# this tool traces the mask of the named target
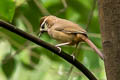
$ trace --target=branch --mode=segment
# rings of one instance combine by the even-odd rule
[[[97,2],[97,0],[93,0],[93,5],[91,10],[88,16],[88,18],[86,26],[86,30],[88,31],[89,24],[90,24],[93,17],[93,13]]]
[[[0,27],[2,27],[14,33],[15,33],[20,36],[26,39],[31,41],[32,42],[36,43],[36,44],[41,46],[49,50],[57,55],[61,57],[73,65],[81,71],[82,71],[85,76],[89,78],[89,80],[97,80],[95,76],[82,64],[77,60],[75,59],[73,59],[73,57],[62,51],[59,53],[59,49],[52,45],[43,41],[36,37],[21,30],[16,27],[15,26],[4,21],[0,20]]]

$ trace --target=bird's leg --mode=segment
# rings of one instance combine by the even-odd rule
[[[56,45],[56,46],[59,50],[59,54],[61,51],[60,45],[61,46],[62,46],[70,44],[70,42],[65,42],[67,43],[61,43]]]
[[[60,47],[61,46],[70,44],[70,42],[65,42],[67,43],[61,43],[56,45],[56,47]]]
[[[78,46],[78,44],[75,45],[75,50],[73,52],[71,56],[73,57],[73,59],[74,61],[76,57],[76,53]]]

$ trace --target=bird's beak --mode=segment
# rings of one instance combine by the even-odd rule
[[[38,36],[39,36],[40,38],[43,33],[48,31],[48,28],[45,22],[44,24],[42,24],[40,28],[40,32]]]

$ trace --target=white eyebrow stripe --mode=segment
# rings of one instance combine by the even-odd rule
[[[47,20],[49,16],[42,22],[41,26],[43,26],[46,21]]]

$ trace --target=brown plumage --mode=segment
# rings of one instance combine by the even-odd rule
[[[99,56],[103,59],[103,55],[97,47],[88,39],[86,31],[81,27],[78,25],[70,21],[63,19],[53,16],[44,16],[46,17],[42,17],[40,21],[40,26],[41,24],[40,31],[47,31],[50,36],[54,39],[55,39],[60,42],[64,44],[65,43],[67,43],[69,45],[77,45],[79,42],[84,41],[88,43],[88,45],[96,51],[96,54],[97,52]]]

